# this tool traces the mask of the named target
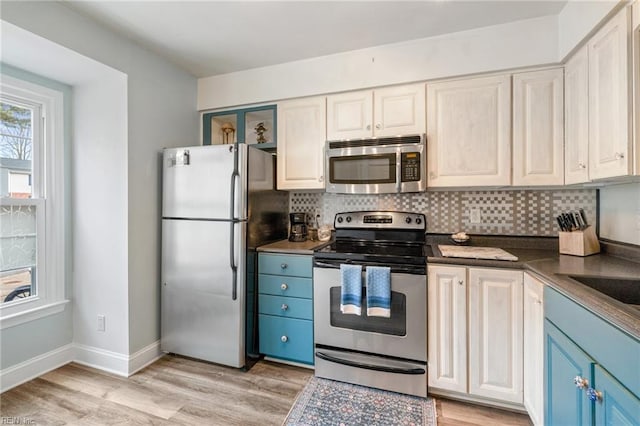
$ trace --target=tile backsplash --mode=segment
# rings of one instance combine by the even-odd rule
[[[375,210],[388,210],[420,212],[427,216],[427,231],[431,233],[449,233],[464,231],[473,234],[545,236],[557,236],[558,228],[554,217],[564,211],[584,208],[589,223],[596,224],[596,189],[564,189],[562,190],[493,190],[471,191],[432,191],[409,194],[356,195],[300,192],[290,192],[290,211],[314,214],[317,209],[321,215],[319,222],[331,224],[336,213],[348,211]],[[471,223],[471,212],[478,208],[481,219],[481,223]]]

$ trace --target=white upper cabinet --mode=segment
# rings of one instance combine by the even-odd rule
[[[585,46],[574,54],[574,55],[565,65],[565,144],[565,184],[583,183],[589,181],[588,165],[589,161],[589,131],[588,88],[589,84],[588,75],[588,58],[587,47]]]
[[[373,137],[383,137],[425,133],[425,99],[424,84],[415,84],[377,89],[352,92],[327,96],[327,140],[334,140],[355,139]]]
[[[628,79],[628,58],[629,16],[625,7],[592,37],[588,43],[589,81],[589,173],[591,180],[626,175],[632,173],[631,164],[632,156],[629,120],[630,85]]]
[[[548,185],[562,185],[564,181],[564,174],[563,153],[564,147],[563,112],[563,68],[513,74],[513,185],[517,186]]]
[[[326,140],[326,110],[325,97],[314,97],[281,102],[277,104],[277,188],[283,190],[318,189],[324,189],[324,148]]]
[[[427,84],[427,115],[428,187],[502,186],[511,184],[511,75],[499,75],[495,76],[431,83]]]

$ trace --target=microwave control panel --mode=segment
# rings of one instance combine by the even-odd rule
[[[406,152],[401,154],[401,181],[406,182],[421,181],[421,175],[420,158],[421,154],[418,152]]]

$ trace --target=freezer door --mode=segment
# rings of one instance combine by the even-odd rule
[[[229,219],[233,217],[241,219],[246,218],[246,175],[239,173],[234,174],[234,170],[246,170],[246,145],[213,145],[165,149],[163,155],[163,183],[162,216],[166,218]],[[238,153],[237,164],[234,157]],[[231,204],[234,208],[232,213]]]
[[[216,221],[176,220],[164,219],[162,225],[161,343],[161,350],[236,367],[243,367],[245,360],[245,277],[244,235],[247,223],[241,222],[237,223]],[[236,299],[232,298],[234,282],[230,250],[232,225],[235,239],[233,261],[237,266]]]

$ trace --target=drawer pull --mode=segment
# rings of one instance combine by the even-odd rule
[[[577,388],[581,389],[585,389],[588,388],[589,384],[588,380],[587,379],[580,376],[576,376],[573,381]]]
[[[285,269],[289,266],[285,263],[283,263],[280,265],[281,269]]]
[[[282,283],[280,287],[282,291],[283,290],[284,291],[288,289],[288,285],[286,283]]]
[[[281,336],[280,340],[282,341],[280,342],[286,343],[288,341],[288,337],[284,335],[282,336]]]
[[[281,310],[286,311],[288,309],[288,305],[286,304],[282,304],[281,306]]]
[[[602,401],[603,397],[603,396],[602,392],[596,390],[596,389],[589,387],[586,391],[587,396],[591,402],[598,402]]]

